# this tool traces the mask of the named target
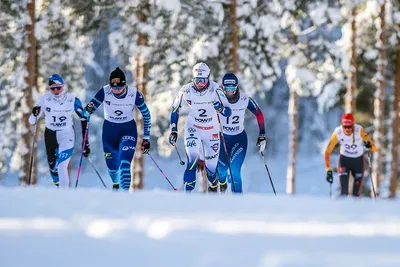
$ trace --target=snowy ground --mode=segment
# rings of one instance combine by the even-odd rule
[[[357,267],[361,266],[400,267],[400,221],[399,202],[395,201],[364,199],[360,200],[348,199],[334,200],[324,197],[246,194],[241,196],[219,196],[195,194],[187,195],[180,192],[156,191],[146,191],[132,194],[121,192],[116,193],[97,189],[86,189],[61,191],[51,188],[4,188],[0,189],[0,266],[5,267],[51,267],[103,267],[117,266],[188,267],[222,266],[237,267],[341,266]]]

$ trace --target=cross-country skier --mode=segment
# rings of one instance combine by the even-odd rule
[[[126,78],[124,72],[118,67],[111,72],[108,85],[103,86],[89,103],[86,108],[91,115],[103,102],[104,110],[104,119],[102,137],[104,155],[108,169],[109,174],[113,182],[113,189],[117,190],[121,186],[124,190],[129,190],[131,182],[131,162],[134,156],[137,142],[137,128],[135,119],[135,107],[137,107],[143,116],[144,130],[143,140],[141,147],[144,154],[148,153],[150,146],[150,139],[151,117],[150,112],[146,104],[142,93],[138,91],[136,87],[126,85]]]
[[[196,180],[196,171],[200,154],[200,145],[204,146],[205,163],[209,185],[208,191],[212,192],[216,192],[218,183],[216,173],[219,152],[220,148],[219,141],[219,129],[218,116],[217,112],[225,116],[230,116],[231,112],[230,108],[223,105],[222,100],[225,96],[216,82],[209,80],[210,70],[206,63],[200,62],[195,65],[192,70],[193,80],[181,88],[173,103],[171,118],[171,133],[168,141],[174,146],[178,137],[178,127],[179,111],[183,103],[187,104],[189,108],[188,116],[185,125],[185,133],[184,133],[186,153],[188,157],[188,161],[184,176],[184,187],[187,192],[191,191],[195,188]]]
[[[340,155],[338,165],[339,176],[341,189],[341,195],[348,195],[349,178],[350,172],[354,178],[353,189],[352,196],[360,196],[364,178],[364,150],[363,145],[372,152],[376,152],[377,148],[372,140],[366,132],[363,127],[355,123],[353,115],[349,113],[347,113],[342,116],[341,125],[336,128],[331,136],[330,141],[325,151],[325,163],[327,172],[326,179],[328,183],[333,183],[333,175],[330,163],[330,155],[338,142],[340,146]]]
[[[248,142],[247,135],[244,127],[245,111],[248,110],[253,113],[256,117],[259,128],[259,135],[256,144],[262,153],[265,149],[267,140],[265,136],[265,128],[264,115],[255,101],[244,92],[240,92],[238,78],[232,73],[226,73],[222,79],[222,89],[227,98],[223,104],[232,109],[232,115],[221,120],[223,132],[227,150],[229,156],[234,184],[230,186],[233,193],[242,193],[242,185],[241,168],[245,158]],[[220,186],[220,191],[223,192],[227,189],[227,182],[232,180],[228,176],[228,169],[227,158],[223,146],[219,152],[218,174]],[[221,137],[221,147],[223,145]]]
[[[75,141],[75,134],[73,126],[73,120],[72,115],[74,111],[81,118],[82,130],[82,136],[84,136],[87,123],[87,117],[90,115],[83,109],[81,101],[70,93],[65,90],[64,85],[64,81],[61,75],[57,74],[50,75],[48,83],[50,91],[41,96],[37,105],[33,108],[32,113],[29,119],[30,124],[36,124],[39,118],[44,114],[45,116],[45,128],[44,137],[47,157],[51,178],[56,186],[62,188],[68,188],[70,183],[70,179],[68,171],[68,166],[72,153]],[[90,153],[90,146],[87,140],[84,155],[87,157]]]

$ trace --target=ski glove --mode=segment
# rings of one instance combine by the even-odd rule
[[[224,109],[224,107],[221,102],[214,102],[213,105],[215,110],[216,110],[221,113],[223,113]]]
[[[178,134],[176,131],[172,131],[169,137],[169,143],[174,146],[175,146],[176,140],[177,142]]]
[[[89,156],[91,152],[90,145],[88,141],[87,140],[83,151],[83,155],[86,157],[87,157]]]
[[[149,152],[150,146],[150,141],[148,139],[144,139],[142,142],[141,148],[143,153],[146,154]]]
[[[259,151],[260,153],[264,151],[266,147],[267,142],[267,138],[263,135],[261,135],[257,138],[257,142],[256,146],[259,147]]]
[[[333,182],[333,174],[332,170],[328,170],[326,174],[326,179],[328,183],[332,184]]]
[[[87,111],[90,115],[94,112],[94,108],[95,108],[94,104],[92,102],[88,104],[87,104],[85,108],[86,111],[87,109]]]
[[[365,141],[364,144],[365,148],[368,150],[370,150],[372,147],[371,143],[369,141]]]
[[[38,116],[41,110],[41,107],[40,106],[36,106],[34,107],[33,107],[32,111],[32,115],[36,117]]]

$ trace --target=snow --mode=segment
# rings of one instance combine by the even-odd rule
[[[381,267],[398,266],[400,259],[400,216],[398,212],[398,203],[381,200],[332,200],[327,197],[299,197],[249,194],[238,196],[229,195],[219,196],[195,194],[187,195],[181,192],[149,191],[130,193],[85,189],[65,191],[42,188],[27,188],[7,189],[1,188],[0,193],[0,252],[2,266],[56,266],[60,267],[101,266],[195,266],[199,267],[210,266],[266,266],[270,267],[287,266],[377,266]]]

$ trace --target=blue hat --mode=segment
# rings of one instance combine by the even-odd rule
[[[227,73],[223,76],[222,81],[222,86],[225,87],[238,87],[238,78],[234,75],[236,74],[231,73]]]
[[[56,74],[51,75],[49,78],[49,83],[48,81],[49,86],[56,85],[58,85],[63,86],[64,84],[64,80],[60,74],[54,73]]]

